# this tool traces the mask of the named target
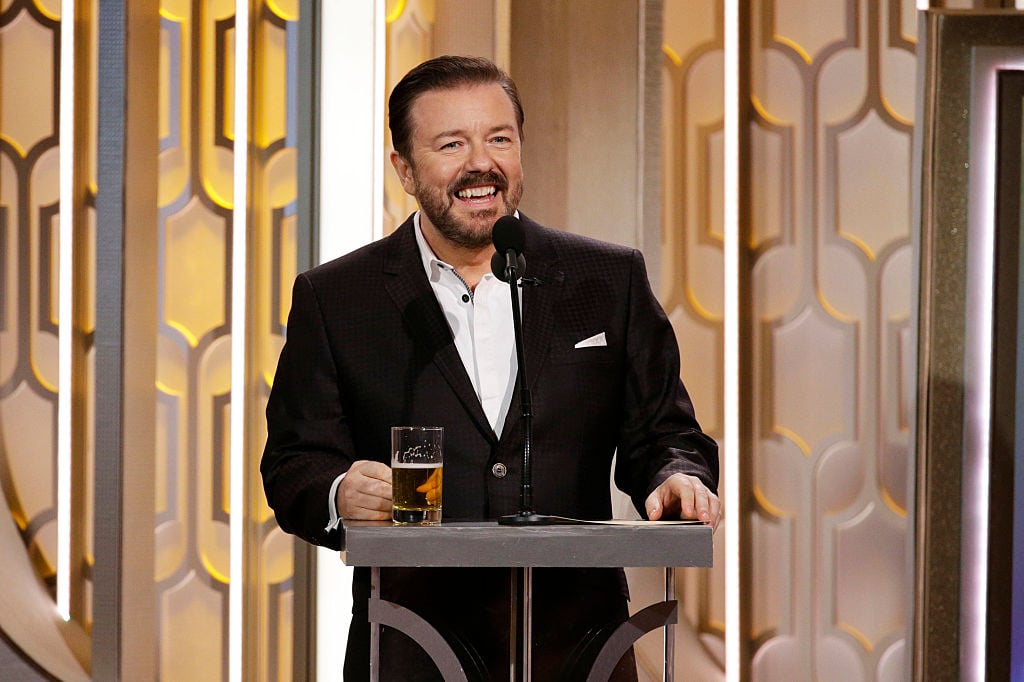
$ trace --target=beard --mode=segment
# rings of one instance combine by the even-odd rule
[[[449,241],[461,247],[476,250],[484,248],[491,244],[493,224],[500,216],[513,214],[517,208],[523,192],[522,182],[510,186],[505,176],[494,171],[481,174],[463,175],[449,185],[443,193],[434,187],[421,184],[415,179],[415,196],[422,211],[442,236]],[[467,218],[453,214],[455,194],[464,188],[492,184],[501,193],[503,207],[471,211]]]

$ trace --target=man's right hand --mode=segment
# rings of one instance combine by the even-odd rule
[[[337,488],[336,503],[339,515],[342,519],[361,520],[391,520],[392,478],[390,467],[380,462],[360,460],[353,463]]]

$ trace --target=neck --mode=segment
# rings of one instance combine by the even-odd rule
[[[452,242],[441,235],[421,214],[421,228],[425,241],[437,258],[452,266],[466,282],[472,291],[482,278],[491,271],[490,263],[494,248],[490,244],[478,249],[468,248]]]

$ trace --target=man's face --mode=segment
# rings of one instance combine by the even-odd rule
[[[422,211],[421,221],[433,226],[442,237],[462,248],[481,249],[491,245],[491,230],[497,217],[515,212],[522,195],[521,143],[514,107],[502,87],[496,83],[425,92],[417,97],[411,110],[412,136],[409,160],[393,152],[391,159],[405,190],[416,198]]]

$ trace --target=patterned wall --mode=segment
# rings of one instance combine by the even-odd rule
[[[436,6],[433,0],[389,0],[386,4],[386,75],[385,92],[387,96],[405,73],[421,62],[434,56],[432,49],[434,24],[436,16]],[[417,207],[416,200],[405,192],[392,168],[390,161],[386,159],[384,171],[384,234],[391,234]],[[388,159],[392,150],[390,131],[386,127],[384,156]]]
[[[158,438],[156,556],[160,676],[170,680],[227,679],[228,656],[229,525],[231,512],[228,498],[231,355],[231,280],[233,215],[234,3],[166,2],[161,7],[162,61],[159,220]],[[295,110],[297,2],[258,3],[252,15],[252,82],[249,247],[248,265],[253,302],[249,338],[259,395],[248,416],[253,435],[248,452],[250,474],[255,474],[263,440],[263,405],[283,339],[291,283],[295,273],[295,211],[296,189]],[[258,642],[253,648],[261,679],[289,679],[291,669],[292,541],[280,532],[258,489],[246,514],[254,524],[260,555],[251,558]]]
[[[753,398],[752,442],[744,454],[753,487],[745,492],[745,517],[753,540],[743,553],[749,558],[752,671],[755,679],[902,679],[907,598],[906,537],[909,405],[912,380],[909,315],[911,302],[911,136],[914,112],[916,15],[913,1],[834,0],[810,2],[759,0],[751,4],[751,119],[750,224],[742,226],[751,260],[749,352],[754,372],[742,382]],[[723,2],[666,3],[665,115],[666,191],[663,296],[690,359],[683,370],[695,396],[722,396],[721,364],[700,361],[718,355],[722,342]],[[724,610],[722,562],[718,561],[704,594],[690,582],[690,605],[712,650],[720,650]],[[697,405],[712,433],[722,424],[720,404]]]
[[[757,679],[901,679],[905,645],[908,413],[910,398],[910,177],[916,21],[914,0],[753,0],[751,10],[751,224],[744,226],[752,265],[750,346],[753,441],[743,464],[752,472],[743,521],[752,533],[743,570],[749,571],[752,672]],[[158,425],[156,513],[159,673],[162,680],[226,678],[229,574],[227,496],[233,182],[234,1],[163,0],[161,15],[159,240]],[[0,489],[39,579],[53,587],[56,550],[58,79],[60,17],[58,0],[0,0]],[[665,0],[664,90],[665,219],[661,293],[685,349],[683,370],[705,427],[718,437],[722,428],[722,0]],[[295,258],[295,91],[297,0],[253,3],[249,269],[255,306],[248,337],[256,396],[249,417],[249,464],[254,472],[262,439],[262,407],[283,335]],[[258,492],[251,490],[245,517],[251,521],[253,605],[249,623],[255,679],[289,679],[291,653],[292,541],[278,531]],[[403,71],[430,54],[434,2],[389,1],[388,90]],[[723,563],[682,578],[687,612],[711,652],[720,652],[724,622]],[[92,271],[78,272],[85,383],[92,343]],[[386,191],[387,232],[409,213],[411,198],[391,184]],[[91,263],[90,182],[85,177],[79,228],[85,263]],[[90,557],[87,545],[73,578],[87,596]],[[87,506],[74,531],[87,544],[92,507]],[[87,428],[76,445],[78,458],[91,461]],[[79,626],[89,626],[87,598],[74,614]],[[88,399],[75,406],[81,423],[91,422]],[[88,499],[93,483],[87,474],[75,485]]]
[[[59,1],[46,3],[0,2],[0,484],[25,546],[40,577],[53,587],[55,574],[56,543],[57,361],[58,305],[57,274],[59,250],[58,229],[58,157],[60,12]],[[27,55],[32,59],[32,70],[21,68]]]
[[[231,337],[231,243],[233,226],[234,2],[165,1],[161,5],[160,81],[159,201],[158,329],[153,332],[158,351],[157,482],[152,498],[155,512],[158,675],[167,680],[227,679],[229,555],[228,526],[232,513],[245,513],[254,551],[247,557],[247,581],[254,588],[247,625],[247,679],[291,679],[292,541],[278,530],[258,485],[249,490],[246,510],[231,510],[228,498]],[[56,562],[58,255],[58,151],[60,30],[59,0],[10,0],[0,5],[0,485],[38,576],[54,589]],[[249,325],[250,368],[255,392],[249,415],[249,473],[258,482],[257,466],[264,438],[263,409],[283,335],[296,259],[296,85],[298,0],[253,3],[251,37],[251,161],[249,171],[249,280],[254,304]],[[77,423],[91,425],[89,363],[92,340],[93,234],[90,210],[94,192],[89,188],[80,200],[78,296],[85,401],[74,405]],[[88,631],[92,480],[90,465],[73,486],[90,502],[74,520],[76,536],[83,539],[85,560],[72,579],[85,601],[72,609],[73,623]],[[94,158],[94,132],[88,130],[76,153],[88,159]],[[76,457],[91,462],[91,438],[76,441]],[[93,102],[83,102],[80,114],[94,125]],[[75,74],[88,81],[91,66],[80,63]],[[96,53],[95,43],[86,45],[80,54]],[[95,18],[95,4],[80,11]],[[95,187],[90,175],[81,184]]]

